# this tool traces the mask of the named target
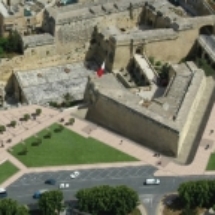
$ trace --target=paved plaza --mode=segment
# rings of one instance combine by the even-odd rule
[[[76,118],[73,126],[67,126],[67,128],[85,137],[91,137],[97,139],[110,146],[126,153],[139,159],[137,162],[128,162],[105,164],[90,164],[84,165],[62,166],[34,168],[28,168],[23,164],[7,152],[8,149],[23,140],[56,122],[60,123],[60,119],[64,118],[64,122],[68,120],[77,110],[77,108],[73,108],[63,111],[36,105],[30,105],[17,108],[6,110],[0,112],[0,125],[6,126],[13,120],[17,121],[17,125],[15,128],[7,127],[7,131],[0,135],[0,140],[5,146],[0,148],[0,163],[8,160],[20,169],[20,171],[1,184],[0,187],[7,187],[10,189],[18,189],[19,185],[26,186],[34,182],[36,186],[42,183],[44,179],[52,176],[55,176],[58,181],[69,181],[69,176],[68,171],[77,170],[81,172],[80,182],[85,182],[94,181],[95,184],[102,183],[106,180],[120,180],[123,178],[129,181],[138,177],[142,181],[147,177],[157,176],[161,178],[173,177],[174,178],[179,177],[201,175],[215,175],[213,171],[209,172],[205,171],[209,156],[214,151],[215,145],[215,134],[211,130],[215,129],[215,107],[213,108],[194,160],[190,165],[184,166],[174,163],[173,160],[163,156],[155,157],[153,152],[134,142],[90,122]],[[37,108],[42,109],[42,113],[35,121],[32,117],[28,122],[20,121],[24,114],[33,114]],[[125,170],[117,171],[113,169],[107,169],[112,167],[119,168],[125,167]],[[133,167],[132,171],[126,169],[128,166]],[[206,144],[210,147],[206,150],[205,148]],[[85,171],[90,169],[90,173]],[[7,141],[11,139],[10,143]],[[157,199],[159,197],[152,197]]]

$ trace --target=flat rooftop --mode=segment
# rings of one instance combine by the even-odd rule
[[[95,75],[95,71],[92,66],[92,69],[87,69],[83,63],[76,63],[72,64],[61,65],[54,67],[43,68],[34,70],[26,71],[17,71],[14,73],[17,80],[22,91],[26,98],[29,103],[38,104],[45,104],[51,101],[55,101],[60,102],[63,100],[63,96],[67,93],[73,96],[75,100],[79,100],[83,99],[85,89],[89,75]]]
[[[152,30],[146,30],[144,31],[140,30],[136,30],[130,31],[126,33],[121,32],[117,34],[110,36],[111,40],[117,43],[130,43],[130,42],[132,38],[134,42],[150,42],[162,40],[172,39],[176,39],[178,36],[178,34],[172,29],[154,29]]]
[[[24,36],[22,38],[24,48],[25,47],[34,47],[38,46],[49,45],[54,44],[54,37],[51,35],[47,33],[43,34],[39,34]]]

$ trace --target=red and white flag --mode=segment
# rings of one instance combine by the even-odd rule
[[[104,61],[102,65],[97,71],[98,78],[99,77],[101,77],[104,73],[105,67],[105,63]]]

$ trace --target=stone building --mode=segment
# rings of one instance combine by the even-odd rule
[[[14,71],[13,85],[15,94],[15,99],[21,103],[34,104],[47,104],[50,102],[62,102],[64,95],[68,93],[76,100],[82,100],[84,96],[85,89],[87,82],[87,77],[95,71],[91,69],[86,69],[83,63],[77,63],[73,64],[60,65],[55,67],[49,67],[31,70],[23,72],[24,71]]]
[[[48,56],[53,56],[57,54],[56,52],[56,48],[53,36],[47,33],[43,34],[40,34],[25,36],[22,37],[22,43],[23,53],[26,58],[44,58]]]
[[[58,51],[61,52],[70,51],[72,48],[74,52],[80,52],[84,56],[86,51],[88,48],[88,42],[89,42],[95,27],[102,26],[107,26],[114,25],[123,30],[124,29],[132,28],[138,24],[139,17],[141,13],[145,1],[141,0],[127,1],[118,1],[110,0],[108,1],[100,0],[93,3],[92,2],[86,3],[78,3],[74,5],[70,5],[66,7],[59,8],[57,7],[47,8],[45,12],[44,21],[43,27],[44,31],[49,32],[54,35],[55,35],[58,46]]]
[[[31,33],[35,31],[35,29],[39,28],[42,26],[44,9],[48,2],[48,0],[42,1],[39,0],[35,1],[13,0],[14,1],[2,0],[0,3],[0,34],[1,36],[6,35],[12,30],[16,30],[22,34],[27,34]]]
[[[156,150],[164,154],[172,156],[178,156],[190,126],[197,107],[203,95],[203,93],[206,83],[203,71],[197,68],[195,64],[191,62],[180,64],[171,65],[170,81],[168,86],[162,96],[157,97],[155,92],[150,101],[144,102],[144,92],[137,94],[124,87],[112,74],[108,74],[101,78],[90,78],[85,93],[85,100],[90,104],[87,115],[87,119],[113,130],[143,145]]]

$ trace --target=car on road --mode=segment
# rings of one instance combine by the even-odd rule
[[[60,183],[59,186],[60,190],[61,189],[69,188],[69,183]]]
[[[0,188],[0,198],[4,198],[7,197],[7,190],[6,192],[5,188]]]
[[[80,174],[80,172],[78,171],[74,171],[71,175],[70,173],[70,177],[73,179],[77,178]]]
[[[151,179],[146,179],[144,183],[146,185],[159,185],[160,183],[160,179],[154,178],[149,178]]]
[[[45,181],[45,184],[54,185],[56,184],[56,180],[54,179],[49,179]]]
[[[35,199],[39,199],[41,196],[43,194],[49,190],[45,189],[43,190],[36,191],[33,195],[34,200]]]

